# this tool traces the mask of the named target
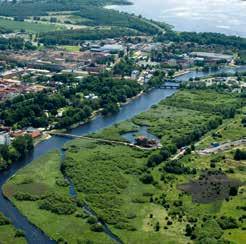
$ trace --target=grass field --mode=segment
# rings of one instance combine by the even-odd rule
[[[111,241],[104,233],[95,231],[95,225],[86,223],[91,220],[84,215],[78,206],[86,202],[96,213],[98,218],[106,222],[114,233],[125,243],[154,243],[185,243],[207,243],[223,243],[224,239],[240,244],[245,242],[245,209],[243,205],[246,196],[245,177],[246,161],[235,161],[233,157],[234,151],[221,152],[214,155],[201,156],[193,152],[176,161],[163,161],[155,166],[146,166],[150,157],[159,153],[159,149],[155,151],[146,151],[121,145],[115,145],[90,141],[83,139],[77,139],[65,144],[65,159],[62,169],[73,182],[78,195],[76,203],[68,197],[68,187],[64,182],[63,176],[60,170],[60,155],[56,152],[45,155],[17,173],[4,187],[4,193],[29,219],[56,240],[62,238],[70,243],[84,242],[89,239],[95,243],[110,243]],[[206,103],[204,91],[200,91],[200,96],[204,106],[199,107],[200,100],[196,98],[190,100],[194,92],[188,91],[180,91],[173,96],[132,119],[98,132],[92,136],[122,140],[122,133],[136,130],[138,126],[147,125],[150,132],[160,137],[163,145],[175,142],[177,138],[190,137],[198,127],[204,134],[210,128],[220,126],[216,124],[210,125],[224,116],[217,109],[228,95],[211,92],[209,96],[213,97],[216,105],[209,109],[210,100]],[[193,184],[201,182],[203,189],[208,190],[201,200],[188,192],[184,191],[181,185]],[[226,119],[219,129],[232,124],[232,131],[241,130],[240,123],[241,115],[237,114],[235,118]],[[33,200],[20,201],[16,197],[17,192],[26,193],[40,198]],[[231,182],[238,182],[239,187],[236,195],[230,195],[231,187]],[[167,165],[181,169],[184,171],[167,171]],[[53,209],[61,211],[72,211],[68,214],[56,214]],[[230,96],[234,103],[238,102],[237,96]],[[196,169],[193,173],[184,169]],[[183,105],[175,101],[186,101]],[[199,97],[199,91],[197,91],[195,97]],[[209,131],[202,139],[210,135]],[[40,209],[40,205],[47,209]],[[55,201],[56,206],[51,202]]]
[[[80,46],[71,46],[65,45],[67,46],[61,46],[61,49],[62,47],[65,51],[72,52],[80,51]]]
[[[23,30],[28,33],[37,33],[55,31],[65,29],[55,25],[47,23],[47,24],[34,23],[22,21],[17,21],[0,18],[0,27],[1,27],[5,28],[14,32],[19,32]]]

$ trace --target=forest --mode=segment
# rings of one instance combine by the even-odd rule
[[[97,28],[77,30],[70,30],[53,32],[45,33],[40,35],[40,42],[47,46],[52,45],[77,45],[82,43],[86,40],[99,40],[109,38],[116,38],[126,36],[131,36],[136,35],[137,32],[129,29],[112,27],[113,28]]]
[[[0,50],[33,50],[37,48],[32,44],[32,43],[21,38],[1,38],[0,36]]]
[[[13,126],[16,128],[21,128],[31,126],[36,127],[46,127],[51,123],[55,124],[55,128],[67,128],[71,125],[81,121],[86,121],[91,116],[92,112],[101,108],[103,114],[108,114],[117,112],[120,109],[118,103],[126,102],[127,99],[136,96],[141,90],[140,85],[131,80],[125,80],[115,79],[105,73],[98,76],[90,76],[86,78],[75,87],[72,86],[67,88],[67,84],[71,84],[75,81],[73,76],[67,75],[54,75],[53,79],[56,81],[61,81],[65,84],[60,88],[59,88],[57,93],[52,93],[51,91],[47,90],[37,93],[31,93],[17,96],[13,99],[0,104],[1,111],[0,113],[0,117],[4,122],[6,126]],[[99,98],[95,100],[89,100],[83,99],[83,96],[91,93],[93,93]],[[66,108],[62,116],[57,118],[58,110],[62,108]]]
[[[15,138],[11,144],[12,145],[0,145],[0,171],[5,169],[10,165],[25,157],[33,148],[33,141],[31,137],[32,136],[26,135],[22,136],[20,136]]]
[[[10,16],[15,18],[15,20],[20,20],[22,21],[31,16],[38,17],[43,16],[47,16],[51,12],[55,12],[70,11],[72,15],[82,17],[80,18],[84,20],[80,24],[88,26],[109,26],[113,27],[115,26],[119,27],[124,28],[124,32],[130,34],[135,33],[130,30],[140,31],[139,32],[147,34],[157,34],[161,28],[166,28],[166,26],[163,26],[157,22],[152,22],[148,20],[132,15],[113,10],[102,8],[107,4],[129,4],[129,2],[124,0],[99,0],[95,1],[89,0],[80,0],[70,1],[66,0],[58,1],[47,0],[45,1],[20,1],[4,2],[0,3],[0,16]],[[119,36],[119,31],[117,32],[114,28],[108,36],[104,31],[98,35],[94,32],[89,33],[88,39],[89,38],[95,39],[111,37],[115,37]],[[50,35],[49,38],[57,42],[60,38],[54,38],[52,39]],[[79,36],[83,39],[85,37],[82,32]],[[77,34],[77,40],[79,35]],[[72,33],[67,33],[75,35]]]
[[[232,47],[230,48],[242,50],[246,49],[246,39],[241,37],[235,36],[228,36],[223,34],[217,33],[206,33],[186,32],[182,32],[178,33],[173,31],[169,31],[164,34],[158,36],[157,39],[159,41],[164,41],[185,42],[192,42],[197,43],[201,45],[214,45],[212,44],[221,45],[227,47]]]
[[[0,15],[3,16],[25,17],[30,16],[38,16],[47,15],[48,12],[53,11],[77,11],[79,7],[86,6],[84,5],[102,6],[106,4],[106,3],[111,4],[124,4],[128,3],[124,0],[75,0],[71,2],[72,1],[66,0],[57,1],[49,0],[42,1],[36,0],[26,1],[20,0],[22,1],[2,1],[0,4]]]

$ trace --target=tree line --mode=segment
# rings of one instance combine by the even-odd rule
[[[206,33],[186,32],[182,32],[178,33],[173,31],[169,31],[162,35],[159,35],[157,38],[158,41],[163,41],[184,42],[192,42],[197,43],[201,45],[214,45],[212,44],[221,45],[227,47],[232,47],[233,49],[237,49],[241,50],[246,49],[246,38],[235,36],[228,36],[224,34],[216,33]]]
[[[10,145],[0,145],[0,171],[5,169],[10,165],[15,162],[25,157],[33,148],[33,142],[32,137],[28,135],[26,135],[22,136],[16,137]]]
[[[117,112],[120,109],[118,103],[126,102],[127,99],[137,95],[141,90],[141,86],[134,81],[130,80],[113,79],[109,74],[102,74],[98,76],[90,76],[79,82],[73,76],[67,75],[55,75],[51,78],[55,81],[59,81],[63,83],[62,87],[57,87],[58,91],[54,93],[50,90],[45,90],[41,92],[22,95],[17,96],[11,100],[6,101],[0,105],[1,110],[0,117],[6,126],[10,126],[15,129],[31,126],[36,127],[46,127],[51,124],[57,128],[66,128],[75,123],[88,120],[87,119],[91,116],[92,112],[102,107],[102,114],[109,114]],[[85,96],[92,93],[97,97],[94,99],[85,99]],[[58,116],[59,109],[64,109],[61,116]]]
[[[21,38],[6,38],[0,37],[0,50],[32,50],[36,49],[36,47],[32,45],[32,43]]]
[[[124,28],[120,28],[112,27],[113,28],[101,29],[97,28],[89,29],[89,28],[78,30],[69,30],[52,32],[40,34],[40,37],[39,42],[40,42],[47,46],[50,45],[77,45],[82,43],[86,40],[99,40],[109,38],[115,38],[125,36],[131,36],[136,35],[136,31]]]

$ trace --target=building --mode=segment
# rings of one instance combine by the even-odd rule
[[[8,132],[2,131],[4,132],[0,132],[0,145],[9,145],[11,143],[10,136]]]
[[[124,51],[124,47],[122,45],[116,44],[109,44],[99,47],[97,46],[96,48],[95,46],[92,48],[91,49],[92,52],[102,52],[109,53],[114,52],[112,53]]]
[[[28,134],[34,139],[35,139],[41,136],[43,134],[38,130],[34,130],[36,131],[32,131],[31,133]]]
[[[131,79],[136,80],[138,77],[140,73],[138,70],[133,70],[131,74]]]
[[[231,55],[221,54],[217,53],[201,52],[193,52],[192,51],[191,56],[200,58],[204,58],[206,60],[217,61],[226,60],[227,62],[231,62],[233,58],[233,56]]]

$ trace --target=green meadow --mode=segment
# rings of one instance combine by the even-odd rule
[[[0,18],[0,27],[5,28],[8,30],[15,32],[19,32],[23,30],[28,33],[37,33],[55,31],[65,29],[60,26],[55,26],[57,25],[47,23],[47,24],[22,21],[18,21]]]

